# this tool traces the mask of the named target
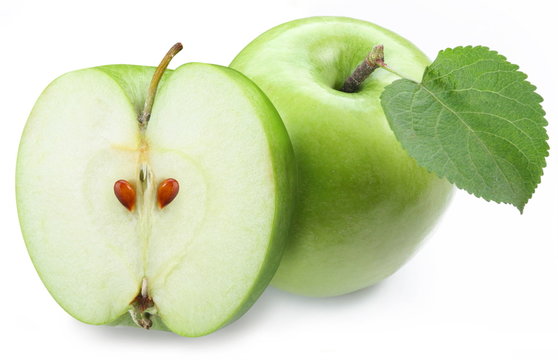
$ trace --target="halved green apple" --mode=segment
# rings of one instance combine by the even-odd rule
[[[123,65],[105,66],[67,73],[51,83],[37,101],[22,135],[17,164],[17,202],[22,231],[32,260],[42,280],[56,301],[71,315],[84,322],[94,324],[122,323],[170,330],[184,336],[199,336],[212,332],[242,315],[261,294],[278,266],[290,218],[295,171],[291,145],[281,119],[267,98],[252,82],[236,71],[215,65],[189,63],[162,75],[149,122],[138,121],[155,68]]]

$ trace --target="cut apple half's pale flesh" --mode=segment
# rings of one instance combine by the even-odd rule
[[[17,168],[17,202],[22,231],[32,260],[42,280],[56,301],[75,318],[90,324],[126,324],[170,330],[185,336],[200,336],[211,332],[233,321],[245,312],[264,290],[278,266],[290,220],[295,171],[291,145],[279,116],[264,94],[249,80],[234,70],[214,65],[191,63],[165,73],[160,82],[149,122],[143,127],[138,120],[155,68],[118,65],[75,71],[62,76],[49,85],[38,100],[26,125],[19,149]]]

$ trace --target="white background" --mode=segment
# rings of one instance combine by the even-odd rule
[[[554,359],[558,358],[558,156],[558,115],[556,18],[549,1],[369,1],[230,1],[226,2],[202,1],[20,1],[0,0],[0,232],[0,338],[3,358],[118,359],[192,358],[271,359],[289,357],[293,359]],[[339,15],[356,17],[383,25],[411,40],[431,58],[443,47],[484,44],[499,51],[524,70],[545,100],[552,152],[541,185],[521,216],[512,206],[490,204],[458,191],[448,212],[421,251],[402,269],[382,284],[350,295],[326,299],[303,298],[269,288],[251,310],[237,322],[207,337],[190,339],[162,332],[85,325],[71,318],[52,299],[40,281],[28,257],[18,226],[14,195],[14,168],[19,137],[30,109],[43,88],[58,75],[75,69],[114,63],[156,65],[167,48],[178,40],[186,47],[173,61],[174,66],[193,60],[227,65],[250,40],[269,28],[292,19],[315,15]]]

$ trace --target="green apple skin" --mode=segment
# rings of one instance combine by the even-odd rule
[[[160,83],[146,135],[149,141],[151,165],[155,167],[154,184],[171,175],[179,180],[182,187],[177,198],[163,210],[153,209],[149,244],[141,245],[136,226],[138,209],[131,213],[119,203],[112,190],[113,182],[123,176],[133,182],[137,174],[138,118],[155,68],[131,65],[112,65],[80,70],[63,75],[50,84],[37,101],[24,130],[19,148],[16,173],[16,196],[21,229],[32,261],[41,279],[55,300],[73,317],[88,324],[123,325],[136,326],[129,315],[130,304],[138,294],[144,277],[149,279],[149,293],[153,298],[157,312],[152,316],[153,328],[191,337],[206,335],[236,320],[248,310],[268,285],[279,264],[290,225],[296,182],[296,170],[292,146],[280,117],[268,99],[255,84],[237,71],[217,65],[188,63],[173,71],[167,70]],[[224,224],[228,231],[202,239],[215,241],[218,252],[210,252],[207,242],[192,243],[190,228],[195,228],[197,236],[215,216],[207,210],[211,206],[217,209],[232,209],[229,214],[220,214],[208,231],[219,231],[219,223],[234,216],[239,223]],[[248,189],[257,194],[238,209],[231,194],[241,182],[248,182],[246,191],[236,195],[246,198]],[[213,177],[210,172],[196,172],[192,169],[204,169],[204,161],[227,170],[230,177]],[[258,162],[269,164],[245,174],[243,167]],[[262,200],[250,185],[254,181],[262,187]],[[211,189],[225,187],[226,203],[219,203],[222,194]],[[207,179],[207,189],[195,182],[196,177]],[[146,261],[141,256],[149,251],[155,253]],[[255,154],[263,159],[256,160],[245,154]],[[195,294],[214,294],[210,299]],[[211,159],[202,159],[208,153],[212,153]],[[185,161],[196,166],[184,167]],[[175,112],[178,118],[169,118]],[[189,255],[195,251],[201,256]]]
[[[453,192],[450,184],[421,168],[402,148],[392,132],[384,115],[379,99],[384,87],[398,78],[385,70],[376,70],[362,85],[357,93],[338,92],[344,81],[375,45],[383,44],[385,48],[385,61],[392,68],[407,78],[420,81],[424,69],[429,63],[428,58],[408,41],[389,31],[373,24],[355,19],[338,17],[313,17],[285,23],[262,34],[242,50],[230,65],[254,81],[269,97],[280,113],[293,144],[299,173],[298,199],[288,245],[272,285],[290,292],[309,296],[324,297],[348,293],[373,285],[396,271],[412,256],[445,210]]]

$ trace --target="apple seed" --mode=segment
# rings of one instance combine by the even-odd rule
[[[161,209],[167,205],[174,200],[178,193],[179,189],[179,184],[177,180],[170,178],[163,181],[159,186],[157,192],[157,198],[158,204]]]
[[[124,180],[117,180],[114,185],[114,192],[117,198],[123,206],[127,208],[129,211],[133,211],[135,207],[136,195],[136,191],[128,181]]]

